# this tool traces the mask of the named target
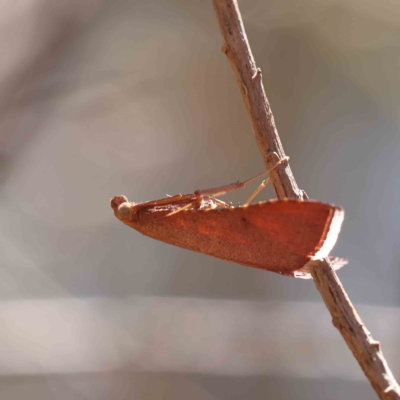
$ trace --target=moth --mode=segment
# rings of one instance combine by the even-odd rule
[[[336,243],[344,217],[343,208],[317,201],[277,200],[249,204],[252,199],[269,180],[264,181],[252,196],[244,205],[235,207],[214,197],[245,186],[250,181],[259,177],[259,175],[246,181],[211,189],[197,191],[190,194],[181,194],[157,200],[138,203],[129,202],[125,196],[119,195],[111,199],[111,206],[117,218],[125,224],[141,233],[154,239],[190,250],[209,255],[225,260],[289,276],[308,278],[310,273],[302,268],[309,260],[327,257]]]

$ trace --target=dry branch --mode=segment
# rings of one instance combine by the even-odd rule
[[[277,162],[285,156],[275,124],[271,109],[263,87],[261,76],[261,70],[257,68],[248,42],[238,6],[236,0],[213,0],[214,7],[224,42],[222,50],[226,55],[231,65],[254,130],[259,148],[267,170],[271,169]],[[333,324],[340,332],[380,399],[400,399],[400,388],[386,362],[380,348],[379,342],[375,341],[365,327],[343,288],[336,274],[330,264],[328,259],[309,262],[307,266],[311,271],[314,282],[332,316]],[[303,199],[303,193],[298,187],[288,164],[284,164],[271,172],[271,180],[278,198],[286,198]]]

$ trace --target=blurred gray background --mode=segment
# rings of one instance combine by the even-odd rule
[[[0,180],[1,258],[0,281],[0,395],[2,399],[204,399],[375,399],[375,395],[334,327],[312,282],[289,278],[225,262],[153,241],[117,222],[109,206],[110,197],[123,193],[132,201],[144,201],[246,179],[264,169],[245,110],[228,63],[220,49],[222,42],[210,1],[3,0],[0,15]],[[379,341],[395,375],[400,378],[400,296],[399,291],[400,173],[399,112],[400,8],[392,1],[248,0],[239,3],[257,64],[261,69],[280,135],[297,182],[311,197],[343,206],[347,212],[343,230],[333,254],[350,260],[338,275],[373,337]],[[232,194],[226,201],[245,201],[252,188]],[[257,200],[274,197],[269,187]]]

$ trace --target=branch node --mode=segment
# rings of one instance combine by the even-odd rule
[[[385,394],[387,394],[391,392],[394,394],[398,393],[396,391],[396,387],[393,385],[391,385],[387,387],[384,391]]]
[[[380,342],[378,341],[372,340],[371,342],[371,346],[375,348],[379,351],[380,349]]]
[[[262,76],[262,72],[260,68],[256,68],[256,71],[252,77],[252,81],[253,80],[257,78],[259,78],[261,81]]]

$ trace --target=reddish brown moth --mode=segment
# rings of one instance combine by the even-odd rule
[[[316,201],[276,200],[249,205],[234,207],[210,196],[224,193],[245,186],[252,178],[247,181],[209,190],[197,191],[192,194],[174,196],[158,200],[132,204],[125,196],[117,196],[111,199],[111,205],[117,218],[127,225],[147,236],[173,245],[244,265],[275,272],[284,275],[307,278],[311,274],[301,269],[309,260],[327,257],[335,244],[344,218],[344,211],[338,207]],[[215,209],[219,206],[225,208]]]

